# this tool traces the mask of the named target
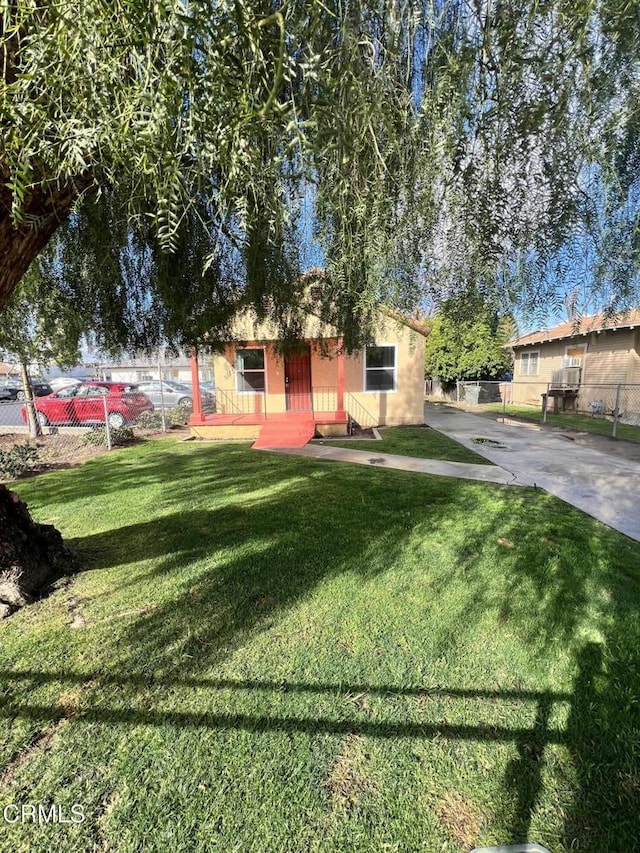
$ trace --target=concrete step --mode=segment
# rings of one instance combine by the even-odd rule
[[[262,427],[256,442],[252,445],[253,449],[293,447],[304,447],[313,437],[315,433],[315,424],[313,420],[309,420],[308,416],[300,417],[293,416],[290,412],[280,418],[269,419]]]

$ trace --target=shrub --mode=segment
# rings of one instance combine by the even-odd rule
[[[182,426],[188,423],[192,408],[183,406],[175,406],[169,410],[166,414],[167,423],[173,426]]]
[[[118,446],[122,446],[133,443],[136,441],[133,431],[130,427],[123,427],[119,428],[110,428],[110,434],[112,447]],[[82,443],[86,445],[107,446],[107,438],[106,429],[103,425],[87,431],[83,436]]]
[[[39,462],[39,453],[37,447],[28,443],[15,445],[8,450],[4,451],[0,450],[0,477],[14,480],[33,468]]]
[[[178,426],[183,426],[187,424],[192,409],[182,406],[176,406],[165,411],[165,422],[167,427]],[[155,410],[151,412],[143,412],[137,419],[137,427],[143,429],[162,429],[162,414],[160,410]]]
[[[161,412],[156,410],[152,411],[146,411],[141,413],[137,420],[136,424],[138,428],[150,430],[157,429],[161,429],[162,425],[162,417]]]

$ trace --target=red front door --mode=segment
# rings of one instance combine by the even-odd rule
[[[311,368],[310,347],[303,351],[285,356],[285,382],[286,404],[287,410],[307,411],[312,409],[311,390]]]

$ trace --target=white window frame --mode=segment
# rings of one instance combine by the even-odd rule
[[[391,343],[376,342],[364,347],[363,354],[363,393],[372,394],[390,394],[397,393],[398,385],[398,343]],[[367,351],[368,347],[383,348],[381,347],[393,348],[394,352],[393,383],[393,388],[388,390],[379,390],[377,389],[367,390]],[[371,368],[371,370],[379,369],[381,368]]]
[[[540,366],[540,350],[531,350],[520,353],[520,376],[538,376],[540,372],[539,368]],[[529,370],[531,358],[533,355],[537,355],[536,364],[536,370],[534,374]],[[526,361],[527,369],[525,372],[524,367]]]
[[[565,346],[563,360],[564,364],[564,360],[569,358],[568,354],[569,350],[573,350],[582,349],[582,356],[580,360],[580,367],[584,370],[588,346],[587,343],[582,343],[580,344],[570,344]],[[576,358],[573,355],[572,358]]]
[[[240,395],[246,395],[267,394],[267,368],[266,347],[255,347],[247,346],[245,347],[238,347],[235,351],[235,359],[234,368],[236,379],[236,393]],[[243,372],[238,369],[238,353],[250,350],[258,350],[263,352],[263,359],[264,367],[262,371],[252,370],[248,371],[253,373],[264,372],[264,383],[265,387],[263,391],[253,389],[249,390],[240,390],[239,385],[239,379]]]

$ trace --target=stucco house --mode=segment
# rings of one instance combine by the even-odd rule
[[[423,424],[424,384],[424,340],[429,330],[423,322],[380,310],[373,343],[354,354],[346,354],[337,331],[310,313],[306,317],[299,344],[283,349],[275,324],[258,322],[250,311],[237,317],[222,353],[213,357],[216,393],[216,414],[205,415],[194,392],[194,410],[190,422],[192,433],[200,438],[223,439],[254,439],[257,447],[302,446],[314,436],[345,436],[352,421],[365,428],[381,425]],[[198,376],[198,357],[194,354],[191,359],[192,375]]]
[[[528,333],[511,342],[514,353],[513,402],[534,402],[539,404],[541,395],[549,389],[551,396],[565,403],[561,408],[570,408],[602,414],[614,409],[617,385],[632,385],[640,382],[640,309],[634,309],[615,319],[606,319],[602,314],[584,317],[578,322],[566,322],[549,329]]]

